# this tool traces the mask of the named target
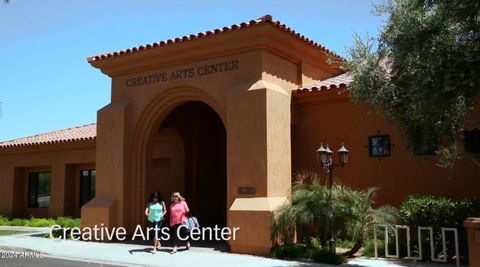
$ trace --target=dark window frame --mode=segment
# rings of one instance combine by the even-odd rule
[[[464,146],[465,152],[470,153],[476,154],[480,153],[480,129],[476,128],[477,129],[465,130],[464,133]]]
[[[390,135],[373,135],[368,137],[369,138],[368,142],[369,156],[372,157],[390,157],[391,155],[391,149],[392,147],[391,142]],[[382,138],[388,141],[386,142],[388,153],[380,153],[378,152],[374,153],[373,140],[373,139],[377,138]]]
[[[86,169],[84,170],[80,170],[80,183],[79,190],[80,188],[79,201],[79,206],[81,207],[90,200],[95,197],[96,189],[95,182],[96,184],[96,170],[94,169]],[[88,189],[88,192],[83,191]],[[83,174],[87,173],[87,175]]]
[[[50,171],[38,171],[36,172],[29,172],[28,175],[28,188],[27,203],[27,207],[30,208],[48,209],[50,205],[51,195],[51,191],[52,175]],[[48,174],[49,176],[49,191],[48,196],[49,198],[46,207],[40,207],[38,199],[39,199],[40,189],[39,185],[40,175],[43,174]]]

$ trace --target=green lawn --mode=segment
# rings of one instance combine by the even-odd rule
[[[30,233],[28,232],[22,231],[6,230],[0,230],[0,236],[12,235],[19,234]]]

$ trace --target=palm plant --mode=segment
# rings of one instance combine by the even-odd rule
[[[331,233],[330,220],[333,220],[334,229],[334,235],[337,236],[341,233],[355,240],[354,246],[343,255],[352,256],[361,248],[368,235],[368,231],[372,229],[374,224],[394,224],[398,216],[397,210],[390,206],[383,206],[377,209],[373,208],[374,200],[377,189],[373,187],[363,191],[356,191],[346,186],[334,185],[330,191],[321,181],[317,174],[313,172],[304,171],[296,173],[292,193],[291,203],[285,205],[275,212],[271,220],[272,240],[277,244],[292,244],[295,240],[295,232],[302,238],[306,240],[313,236],[318,237],[322,245],[325,245]]]
[[[331,192],[326,186],[320,184],[320,179],[316,173],[312,172],[300,172],[295,175],[291,203],[285,205],[277,211],[271,221],[272,231],[272,241],[279,243],[289,243],[293,242],[293,233],[297,230],[306,240],[311,236],[318,236],[323,246],[330,234],[329,221],[333,218],[336,232],[345,231],[346,222],[351,220],[354,215],[351,203],[346,201],[349,199],[348,195],[353,193],[348,187],[334,185]]]
[[[377,188],[368,188],[368,189],[352,194],[355,205],[352,206],[354,211],[355,219],[350,222],[349,227],[353,234],[353,239],[355,243],[351,249],[342,254],[345,256],[353,256],[363,246],[364,242],[368,236],[368,232],[373,229],[375,224],[386,224],[390,226],[396,222],[398,217],[398,212],[394,207],[386,205],[376,209],[372,207],[374,203],[374,199],[376,195]]]
[[[289,204],[284,204],[280,209],[275,212],[271,218],[271,239],[275,245],[282,244],[292,244],[295,238],[296,222],[296,215],[294,214],[292,206]]]
[[[310,184],[306,184],[297,186],[293,189],[291,205],[297,221],[296,221],[301,233],[307,238],[310,236],[318,236],[320,239],[322,244],[324,244],[326,240],[326,233],[328,226],[329,216],[331,215],[330,210],[329,193],[327,188],[319,184],[318,181],[314,181]]]

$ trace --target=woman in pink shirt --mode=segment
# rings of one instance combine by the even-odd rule
[[[181,234],[183,238],[190,236],[184,232],[186,231],[178,231],[178,229],[187,219],[187,214],[189,213],[189,209],[185,199],[181,196],[179,192],[174,192],[172,195],[170,207],[170,225],[173,231],[174,245],[173,251],[170,253],[172,254],[176,253],[178,244],[179,236]],[[186,250],[190,248],[190,243],[187,238]],[[180,230],[186,230],[183,226]]]

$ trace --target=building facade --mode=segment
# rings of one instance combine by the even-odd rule
[[[178,191],[185,195],[193,214],[206,226],[240,227],[236,240],[230,242],[232,252],[267,254],[271,248],[269,220],[271,213],[287,201],[291,193],[292,172],[302,170],[321,171],[315,153],[322,142],[333,150],[340,148],[342,141],[350,151],[349,162],[345,168],[336,168],[335,180],[359,189],[375,186],[380,188],[377,203],[398,205],[410,194],[426,194],[443,195],[455,198],[478,195],[480,186],[480,168],[466,158],[459,161],[453,170],[436,167],[436,156],[413,152],[407,149],[396,125],[388,123],[379,115],[369,113],[369,107],[350,101],[347,89],[350,78],[336,65],[329,64],[329,58],[342,59],[332,52],[268,16],[260,19],[205,32],[88,58],[90,64],[112,79],[111,103],[97,111],[97,123],[0,143],[0,214],[17,217],[26,216],[81,216],[82,226],[104,225],[108,227],[123,226],[131,233],[138,224],[145,225],[144,209],[148,195],[158,189],[167,201],[172,192]],[[480,117],[478,107],[474,116]]]

